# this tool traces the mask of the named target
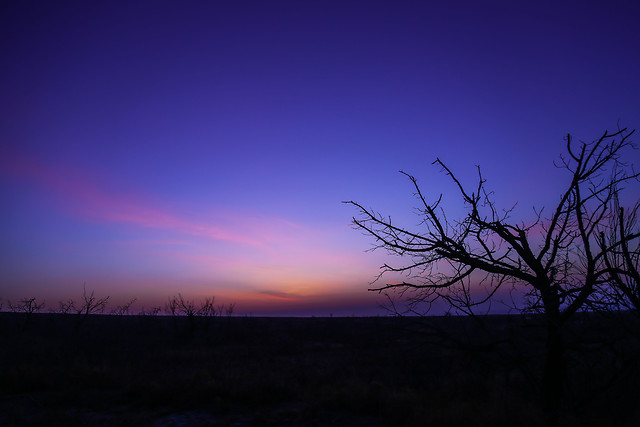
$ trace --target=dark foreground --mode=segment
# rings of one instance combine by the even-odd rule
[[[507,425],[542,425],[546,421],[538,399],[544,347],[543,331],[534,320],[513,316],[491,316],[480,327],[470,318],[183,318],[164,316],[90,316],[83,321],[75,315],[40,314],[27,317],[22,314],[0,313],[0,425],[88,425],[197,426],[201,425],[242,426],[265,425],[284,426]],[[571,325],[567,364],[569,373],[560,425],[639,425],[640,368],[638,359],[640,329],[634,317],[594,317],[584,315]]]

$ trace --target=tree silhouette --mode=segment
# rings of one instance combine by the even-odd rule
[[[71,299],[66,307],[64,303],[60,304],[61,310],[65,308],[70,309],[75,309],[78,316],[78,320],[76,324],[76,330],[79,330],[81,326],[85,323],[89,315],[104,312],[106,305],[111,296],[101,297],[95,296],[95,292],[93,289],[89,295],[86,290],[86,284],[83,284],[83,293],[81,301],[76,305]]]
[[[640,224],[638,220],[638,215],[640,211],[640,202],[636,203],[632,208],[628,209],[621,207],[617,198],[614,202],[614,213],[608,235],[603,230],[600,234],[598,242],[604,253],[602,261],[610,273],[610,281],[603,284],[597,297],[591,302],[595,307],[601,308],[628,309],[640,316],[640,238],[631,241],[624,236],[632,236],[640,234]]]
[[[384,264],[377,280],[387,273],[401,273],[406,279],[376,287],[372,291],[395,291],[409,296],[413,308],[442,301],[459,313],[474,314],[474,308],[495,301],[498,290],[508,287],[523,290],[527,297],[515,308],[522,311],[541,312],[544,318],[546,329],[546,351],[542,383],[542,398],[552,417],[557,413],[562,398],[565,373],[563,328],[570,317],[583,308],[600,287],[610,283],[616,267],[609,264],[623,258],[619,253],[640,236],[629,227],[619,227],[615,235],[609,231],[618,214],[612,207],[627,183],[639,179],[640,174],[623,161],[624,153],[635,146],[629,141],[633,132],[625,128],[612,133],[605,132],[601,137],[591,143],[575,142],[570,134],[566,138],[566,152],[555,165],[568,172],[568,179],[557,204],[551,211],[534,208],[534,219],[528,223],[512,218],[513,209],[499,209],[494,202],[479,168],[476,186],[470,191],[439,158],[434,163],[453,181],[466,208],[465,217],[451,220],[441,206],[442,193],[432,202],[428,201],[414,177],[404,172],[413,185],[419,205],[420,225],[415,229],[398,226],[392,220],[354,201],[345,202],[358,208],[359,216],[353,218],[353,225],[375,239],[375,246],[408,261],[399,265]],[[603,242],[602,233],[606,233],[610,238]]]
[[[45,304],[44,300],[40,302],[37,301],[35,297],[30,298],[22,298],[19,302],[15,304],[8,300],[8,305],[10,310],[15,313],[24,313],[25,317],[24,320],[23,328],[27,328],[30,323],[32,319],[34,314],[41,311]]]
[[[9,307],[12,312],[20,312],[24,313],[29,317],[33,314],[39,312],[43,308],[45,303],[44,301],[38,302],[35,297],[31,298],[24,298],[20,300],[17,304],[13,304],[10,300],[8,303]]]

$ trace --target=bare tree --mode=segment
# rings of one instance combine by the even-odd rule
[[[43,308],[45,304],[44,300],[38,303],[35,297],[33,298],[24,298],[18,301],[20,302],[14,304],[8,299],[8,305],[11,311],[14,312],[25,313],[28,320],[32,314],[39,312]]]
[[[178,310],[178,301],[177,297],[173,297],[168,299],[167,303],[165,305],[165,311],[173,317],[174,317],[179,313]]]
[[[213,317],[218,313],[214,304],[215,300],[215,297],[207,297],[198,304],[197,301],[185,299],[179,292],[178,295],[170,298],[165,306],[167,311],[173,316],[180,315],[186,316],[188,318],[193,318],[197,316],[202,317]]]
[[[605,261],[614,248],[622,248],[638,239],[638,235],[623,227],[617,237],[603,245],[597,241],[616,213],[611,211],[611,204],[629,181],[638,180],[640,174],[623,161],[624,153],[633,146],[629,138],[634,132],[622,129],[613,133],[606,132],[592,143],[575,142],[569,134],[566,138],[566,153],[555,166],[568,171],[568,180],[553,211],[534,208],[535,218],[528,223],[512,219],[513,208],[502,210],[495,205],[479,167],[476,187],[470,191],[439,158],[434,162],[454,183],[466,209],[465,217],[457,220],[451,220],[440,206],[442,194],[431,202],[426,199],[414,177],[403,172],[411,181],[420,205],[417,210],[421,218],[420,226],[415,230],[396,225],[392,220],[354,201],[344,202],[357,207],[360,216],[352,218],[354,226],[376,239],[374,249],[379,248],[410,261],[400,265],[384,264],[377,280],[387,273],[401,274],[407,279],[370,289],[374,291],[395,291],[409,296],[413,307],[443,302],[457,312],[473,315],[476,308],[493,302],[499,289],[522,289],[527,298],[515,308],[524,311],[535,311],[544,314],[547,335],[542,393],[544,402],[551,413],[556,413],[561,401],[565,371],[563,326],[573,314],[582,309],[598,287],[609,280],[612,270]]]
[[[236,303],[230,303],[225,309],[224,306],[220,306],[219,308],[219,312],[222,313],[223,309],[227,317],[231,317],[233,315],[235,308]]]
[[[83,284],[83,294],[81,300],[75,308],[76,312],[79,316],[77,326],[78,329],[81,324],[85,322],[87,318],[90,314],[103,313],[107,303],[110,298],[109,296],[99,298],[95,296],[95,292],[93,289],[90,294],[87,294],[86,288],[86,284]]]
[[[629,309],[640,316],[640,239],[629,240],[626,236],[637,236],[640,232],[640,224],[638,220],[638,215],[640,211],[640,202],[636,203],[630,210],[620,206],[618,198],[616,198],[612,209],[614,213],[608,234],[603,230],[600,234],[598,243],[605,254],[602,260],[609,272],[610,281],[606,282],[600,287],[598,297],[590,302],[597,308]]]
[[[177,308],[178,312],[186,316],[190,319],[194,318],[198,312],[198,309],[195,302],[192,300],[187,300],[179,293],[177,298],[174,297],[177,303]]]
[[[58,313],[65,314],[75,311],[75,302],[71,299],[67,299],[69,300],[63,300],[59,301],[59,307],[57,311]]]
[[[151,316],[155,317],[156,316],[161,312],[162,308],[159,306],[153,306],[148,310],[143,307],[139,313],[139,315],[144,316]]]
[[[31,314],[38,312],[44,307],[44,300],[39,303],[37,302],[35,297],[32,298],[25,298],[21,299],[18,303],[12,303],[9,299],[8,306],[12,312],[21,312]]]
[[[108,296],[99,298],[95,296],[95,292],[93,289],[90,294],[87,294],[86,285],[83,285],[83,294],[81,302],[81,306],[77,308],[79,314],[86,316],[90,314],[103,312],[110,297]]]
[[[132,306],[137,300],[137,298],[133,298],[126,303],[125,304],[116,306],[112,311],[112,314],[115,314],[121,316],[130,314],[130,310]]]
[[[162,307],[160,306],[152,306],[152,307],[148,309],[143,306],[138,313],[138,317],[139,316],[149,319],[153,319],[153,321],[157,321],[157,317],[160,312],[162,311]]]
[[[166,309],[173,317],[175,326],[177,327],[177,316],[185,316],[187,320],[187,332],[192,333],[195,331],[198,324],[202,324],[208,326],[207,318],[213,318],[217,313],[214,303],[215,301],[215,297],[207,297],[199,303],[194,300],[185,299],[179,292],[178,295],[171,297],[166,305]],[[202,318],[202,321],[197,320]]]
[[[214,305],[215,297],[207,297],[202,301],[200,303],[197,311],[197,315],[205,317],[214,317],[217,313],[216,307]],[[222,308],[219,309],[222,310]]]

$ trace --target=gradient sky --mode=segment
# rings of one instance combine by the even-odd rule
[[[475,165],[480,164],[497,201],[506,208],[519,201],[518,214],[525,220],[533,215],[530,208],[556,202],[565,176],[552,162],[563,151],[566,132],[586,141],[597,138],[605,129],[640,126],[640,1],[435,2],[264,1],[72,1],[48,2],[23,0],[3,3],[0,18],[0,91],[0,295],[5,301],[35,295],[54,308],[59,300],[81,296],[83,284],[118,303],[134,297],[144,306],[160,305],[179,292],[191,299],[215,294],[220,303],[236,302],[238,313],[316,315],[376,315],[381,297],[366,290],[384,259],[383,253],[364,253],[373,242],[349,226],[354,210],[340,201],[354,199],[414,226],[412,188],[399,169],[416,175],[428,195],[449,194],[451,217],[460,212],[451,185],[431,162],[440,156],[466,183],[474,183]]]

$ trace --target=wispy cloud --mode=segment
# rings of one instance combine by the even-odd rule
[[[253,231],[260,228],[255,219],[225,213],[226,216],[236,218],[237,225],[222,225],[212,222],[195,221],[157,202],[151,200],[150,196],[132,191],[114,191],[104,184],[104,179],[79,168],[67,165],[63,166],[52,165],[27,156],[21,153],[4,151],[2,165],[4,173],[35,184],[55,196],[65,209],[75,216],[91,222],[110,222],[171,231],[184,235],[254,246],[260,246],[265,244],[266,235],[256,235],[256,233],[237,231],[242,230]]]
[[[169,240],[147,239],[131,239],[127,240],[121,240],[111,241],[110,244],[117,245],[136,247],[153,246],[186,246],[192,244],[187,240]]]
[[[291,293],[273,290],[260,290],[255,292],[261,295],[264,295],[278,299],[290,301],[299,299],[299,295],[291,294]]]
[[[293,221],[259,212],[242,213],[220,206],[183,207],[167,200],[158,199],[149,194],[82,168],[46,162],[18,153],[9,153],[5,156],[0,152],[0,179],[9,180],[11,185],[42,197],[50,205],[56,206],[73,217],[90,224],[115,224],[121,227],[112,240],[88,243],[97,266],[107,258],[118,270],[108,269],[110,278],[121,283],[144,280],[155,283],[143,286],[150,288],[159,286],[156,281],[178,284],[183,291],[200,289],[204,294],[214,288],[216,294],[235,301],[251,302],[256,307],[266,304],[316,304],[328,292],[337,292],[348,283],[362,291],[378,264],[377,260],[356,250],[338,227]],[[99,273],[88,272],[100,279]],[[116,249],[110,252],[109,244]]]

